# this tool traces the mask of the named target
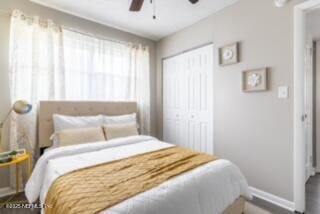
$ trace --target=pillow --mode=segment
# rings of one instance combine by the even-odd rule
[[[125,137],[139,135],[137,130],[137,126],[136,123],[128,123],[126,124],[108,124],[103,126],[105,135],[105,138],[108,140],[112,140],[110,139]]]
[[[73,129],[82,128],[97,127],[102,126],[103,122],[103,118],[104,119],[102,115],[92,116],[68,116],[64,115],[54,114],[53,116],[54,130],[55,132],[59,132],[66,129]]]
[[[55,138],[57,141],[59,146],[66,146],[80,144],[92,142],[105,141],[105,138],[103,130],[101,127],[94,127],[92,128],[87,128],[71,129],[63,130],[55,134]]]
[[[135,124],[137,123],[136,114],[137,113],[133,113],[133,114],[122,115],[118,116],[103,116],[103,120],[104,124],[108,124],[106,125],[113,124],[126,124],[131,123]]]

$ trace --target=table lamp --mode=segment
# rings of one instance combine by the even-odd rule
[[[2,129],[5,122],[7,120],[11,113],[13,111],[18,114],[25,114],[29,113],[32,109],[32,105],[26,101],[22,100],[19,100],[15,102],[5,117],[0,123],[0,152],[2,149],[2,142],[1,137],[2,133]]]

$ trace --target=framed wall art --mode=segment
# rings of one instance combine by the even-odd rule
[[[266,67],[264,68],[256,69],[244,71],[242,73],[242,91],[245,92],[253,92],[264,91],[268,90],[268,78],[267,69]]]
[[[239,42],[235,42],[237,43],[233,43],[220,48],[219,49],[219,64],[222,66],[224,66],[238,63],[239,61]]]

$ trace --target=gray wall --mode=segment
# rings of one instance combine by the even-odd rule
[[[156,85],[156,74],[155,76],[156,68],[155,48],[156,44],[153,41],[128,33],[108,27],[57,11],[32,3],[27,0],[1,0],[0,9],[0,83],[0,121],[4,116],[10,105],[8,79],[8,53],[10,22],[10,14],[13,9],[18,9],[30,16],[36,15],[46,19],[52,19],[55,23],[80,30],[86,32],[114,39],[136,43],[140,43],[149,46],[151,58],[151,86]],[[156,108],[155,104],[156,98],[156,93],[155,88],[151,88],[151,131],[154,136],[156,133],[156,120],[155,122]],[[8,180],[7,171],[0,170],[0,188],[3,187],[8,186]]]
[[[238,165],[247,178],[251,186],[289,200],[293,202],[293,99],[292,95],[293,89],[293,6],[301,0],[292,0],[285,8],[275,8],[273,1],[263,0],[242,0],[228,8],[203,20],[198,23],[160,41],[157,45],[157,90],[158,134],[162,137],[162,58],[175,54],[187,49],[209,42],[213,42],[216,48],[215,53],[217,57],[217,48],[229,43],[237,41],[241,41],[241,63],[220,68],[215,62],[214,75],[214,95],[215,127],[214,134],[216,155],[230,160]],[[270,90],[266,92],[243,94],[241,90],[241,71],[248,69],[259,68],[267,65],[270,69]],[[290,95],[289,99],[277,99],[277,86],[289,85]]]
[[[307,14],[307,28],[308,32],[314,39],[319,40],[320,38],[320,9],[315,9],[317,10],[312,11]]]
[[[9,44],[8,40],[9,30],[9,23],[10,19],[9,16],[3,15],[0,11],[0,67],[0,121],[4,117],[6,112],[10,107],[9,91],[8,70],[8,52]],[[9,170],[5,168],[1,168],[0,171],[0,188],[8,186],[9,182],[8,178],[8,174]],[[2,136],[2,141],[6,143],[6,136]],[[7,127],[5,127],[4,130],[7,130]],[[5,147],[2,149],[6,149]]]

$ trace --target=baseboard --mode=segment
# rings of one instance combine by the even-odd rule
[[[0,198],[5,197],[10,195],[15,194],[16,191],[13,189],[9,187],[3,187],[5,188],[0,188]]]
[[[252,195],[256,197],[266,201],[283,208],[288,210],[292,212],[294,212],[295,209],[294,202],[290,201],[287,200],[269,193],[258,189],[253,187],[249,187],[250,191],[251,191]]]

